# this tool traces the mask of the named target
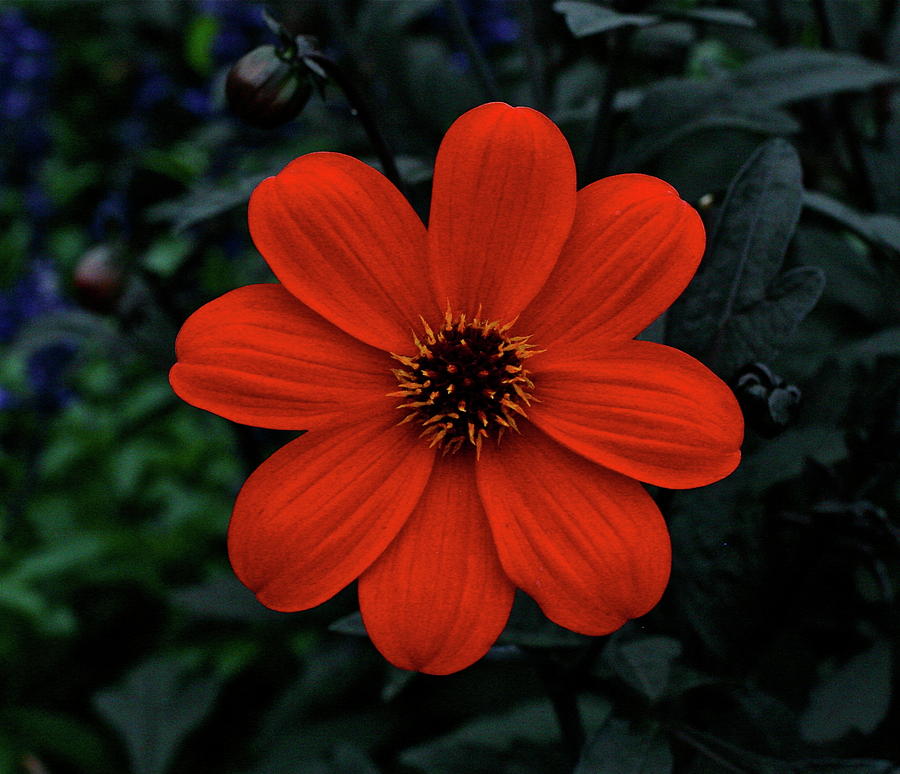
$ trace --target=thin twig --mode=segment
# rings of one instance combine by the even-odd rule
[[[779,48],[787,47],[790,43],[790,37],[788,27],[784,15],[782,7],[781,0],[766,0],[768,30]]]
[[[534,108],[546,113],[549,109],[549,96],[547,70],[547,60],[544,49],[540,45],[538,31],[540,25],[538,17],[542,10],[539,0],[523,0],[520,4],[526,66],[529,74]]]
[[[862,139],[853,118],[851,110],[851,102],[847,95],[839,94],[833,96],[833,106],[836,122],[842,135],[852,171],[847,180],[849,188],[853,188],[855,183],[858,187],[860,201],[864,208],[870,210],[874,209],[876,200],[872,179],[862,149]],[[836,40],[825,0],[813,0],[813,7],[820,30],[823,48],[827,50],[835,50]]]
[[[444,0],[444,5],[449,16],[450,21],[460,45],[464,48],[484,91],[486,98],[490,101],[499,101],[501,97],[500,89],[485,57],[473,35],[465,14],[458,0]]]
[[[606,77],[594,121],[594,128],[590,147],[585,164],[583,184],[587,184],[606,175],[609,171],[614,147],[614,99],[619,88],[632,34],[632,29],[619,29],[610,32]]]
[[[401,192],[406,193],[405,187],[396,164],[394,154],[376,125],[373,115],[355,84],[333,59],[319,52],[306,52],[302,58],[310,60],[322,70],[340,88],[348,102],[352,112],[359,120],[379,158],[385,174]]]
[[[572,682],[562,668],[538,656],[535,660],[535,666],[553,707],[560,729],[562,740],[573,765],[579,760],[585,740],[585,732],[576,693]]]
[[[673,736],[724,768],[736,774],[749,774],[746,770],[736,765],[722,756],[702,742],[687,733],[686,730],[674,729],[670,729]]]

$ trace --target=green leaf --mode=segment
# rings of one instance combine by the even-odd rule
[[[117,351],[123,351],[123,341],[120,335],[113,327],[110,321],[81,310],[72,309],[45,314],[33,319],[21,328],[11,351],[17,355],[28,355],[39,348],[65,341],[71,341],[81,345],[93,345]]]
[[[509,749],[497,749],[485,744],[464,743],[451,747],[441,748],[436,752],[428,754],[425,744],[414,756],[406,759],[407,764],[426,774],[493,774],[533,774],[537,772],[544,774],[565,774],[569,771],[563,752],[555,746],[538,744],[528,741],[519,741]]]
[[[793,133],[798,127],[793,118],[778,110],[756,110],[752,112],[726,112],[727,103],[720,103],[720,108],[713,112],[704,114],[693,120],[687,121],[666,132],[656,132],[635,141],[628,150],[628,165],[633,166],[641,166],[646,164],[670,146],[687,137],[707,130],[724,129],[731,129],[765,135],[777,135]]]
[[[615,717],[610,717],[586,744],[574,774],[667,774],[672,771],[673,757],[668,742],[656,724],[636,725]]]
[[[0,709],[0,727],[14,733],[19,745],[41,755],[48,754],[70,764],[75,771],[108,771],[110,763],[106,747],[97,730],[75,716],[28,706]],[[8,771],[25,772],[18,767]],[[6,771],[1,764],[0,771]]]
[[[105,535],[85,534],[68,539],[65,543],[47,548],[37,552],[19,562],[8,577],[10,581],[24,584],[43,579],[62,573],[71,572],[86,564],[97,562],[110,547]]]
[[[157,239],[142,257],[141,262],[147,270],[165,279],[171,276],[178,270],[195,247],[194,240],[183,235],[169,234]]]
[[[803,471],[805,458],[812,458],[824,465],[830,465],[846,457],[847,451],[843,432],[833,425],[815,424],[810,426],[790,428],[782,435],[770,441],[757,453],[750,456],[742,465],[742,469],[753,491],[763,491],[770,486],[798,475]]]
[[[854,729],[866,734],[872,733],[885,717],[891,700],[891,647],[886,640],[878,640],[868,649],[857,655],[825,679],[811,692],[808,705],[800,719],[801,735],[808,741],[819,743],[837,740]]]
[[[815,306],[825,286],[825,274],[817,267],[797,267],[786,272],[775,279],[763,298],[747,310],[734,314],[722,333],[720,348],[711,362],[712,369],[727,379],[744,365],[773,356],[791,337],[799,324]]]
[[[739,772],[749,774],[795,774],[791,763],[769,756],[761,755],[739,747],[716,736],[693,728],[683,727],[676,732],[678,739],[692,747],[699,753],[696,763],[691,769],[692,774],[725,774],[725,772]]]
[[[251,621],[274,621],[283,620],[284,614],[271,610],[259,603],[251,591],[241,584],[232,573],[228,573],[199,584],[180,588],[173,591],[170,598],[173,605],[201,619],[212,620]]]
[[[185,39],[185,57],[189,65],[201,76],[207,76],[212,72],[213,63],[212,47],[219,30],[219,20],[213,15],[197,15],[189,24]]]
[[[760,615],[764,614],[765,600],[762,594],[764,573],[760,505],[743,497],[746,485],[746,473],[742,467],[724,480],[699,489],[674,491],[666,514],[671,533],[673,558],[672,577],[667,594],[681,619],[692,628],[709,651],[723,659],[736,662],[748,653],[747,641],[758,632]]]
[[[900,356],[900,327],[894,326],[879,331],[863,339],[858,340],[845,345],[833,353],[841,363],[850,365],[859,362],[864,363],[871,367],[876,359],[883,356]]]
[[[645,134],[627,154],[626,162],[630,166],[643,165],[682,138],[701,131],[725,127],[766,135],[784,135],[798,131],[800,125],[780,107],[793,102],[843,91],[866,89],[878,84],[899,80],[897,71],[852,55],[802,49],[784,49],[759,56],[739,68],[707,80],[667,78],[650,86],[633,114],[634,124]],[[695,9],[676,12],[688,14],[733,14],[723,9]]]
[[[567,25],[574,36],[580,38],[594,35],[625,27],[640,27],[659,22],[659,17],[650,15],[638,14],[623,14],[606,7],[578,0],[560,0],[553,5],[553,9],[557,12],[564,15]]]
[[[743,93],[744,97],[759,104],[771,106],[780,106],[801,100],[824,96],[840,92],[865,90],[877,85],[900,81],[900,71],[873,62],[853,54],[829,51],[793,48],[786,48],[769,52],[751,60],[729,76],[731,81]]]
[[[816,760],[801,761],[794,764],[793,774],[891,774],[896,771],[891,761],[868,759],[814,759]]]
[[[864,214],[833,198],[819,192],[807,191],[804,194],[803,203],[805,207],[838,223],[871,243],[887,248],[900,254],[900,217],[888,214]]]
[[[411,671],[394,667],[390,667],[385,679],[381,692],[381,700],[386,703],[391,701],[399,695],[409,684],[416,676],[416,672]]]
[[[172,201],[167,201],[154,206],[148,210],[147,217],[150,222],[170,221],[176,234],[195,224],[222,214],[234,208],[246,204],[252,192],[265,176],[264,173],[240,177],[232,181],[220,181],[213,185],[201,184],[184,196]]]
[[[799,323],[814,306],[824,288],[824,274],[812,267],[798,267],[778,276],[789,242],[798,222],[802,199],[801,168],[796,152],[785,140],[773,139],[759,148],[737,174],[727,192],[697,277],[671,309],[667,321],[667,343],[700,358],[724,378],[730,378],[736,369],[753,360],[769,358],[785,343]]]
[[[94,700],[95,708],[120,735],[127,749],[132,774],[166,774],[180,745],[188,734],[198,726],[211,710],[221,686],[221,679],[217,677],[187,677],[185,665],[174,659],[157,657],[149,660],[131,672],[121,684],[96,694]]]
[[[505,774],[528,774],[533,771],[550,771],[533,765],[536,759],[547,755],[547,747],[558,750],[559,728],[550,703],[544,699],[524,703],[505,713],[486,716],[472,720],[450,733],[408,749],[401,754],[399,762],[430,774],[457,774],[461,771],[482,773],[501,772]],[[595,726],[605,722],[611,710],[609,702],[594,696],[583,700],[580,705],[585,725]],[[480,760],[498,765],[511,759],[514,763],[501,768],[469,768]],[[528,761],[520,756],[523,749],[528,750],[532,762],[528,768],[522,768]]]
[[[402,31],[418,19],[430,13],[440,4],[442,0],[406,0],[402,2],[380,3],[368,4],[362,7],[357,25],[362,35],[366,38],[374,38],[383,37],[387,30],[394,34]]]
[[[341,618],[329,625],[329,630],[337,633],[355,636],[369,637],[363,622],[361,612],[357,611]]]
[[[627,683],[654,702],[664,695],[667,687],[673,661],[681,654],[682,648],[680,643],[671,637],[661,636],[648,636],[621,643],[621,638],[614,638],[604,652],[604,657],[617,674]]]
[[[498,639],[498,644],[514,645],[532,648],[568,648],[582,646],[591,640],[587,637],[567,630],[548,620],[536,603],[523,593],[517,593],[507,625]]]
[[[747,28],[757,27],[754,19],[742,11],[733,9],[706,7],[699,7],[690,9],[665,8],[660,11],[667,17],[674,18],[683,18],[688,20],[714,24]]]

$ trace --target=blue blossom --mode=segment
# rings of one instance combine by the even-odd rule
[[[57,274],[50,263],[44,260],[37,260],[32,262],[27,271],[8,289],[0,290],[0,344],[8,344],[16,338],[27,324],[50,313],[64,309],[67,305],[60,293]],[[65,384],[65,374],[75,353],[74,345],[66,341],[58,341],[38,348],[30,354],[26,363],[26,372],[33,402],[40,410],[51,410],[66,404],[75,396]],[[12,409],[18,402],[16,396],[7,390],[0,388],[0,410]]]
[[[6,142],[39,132],[40,123],[36,121],[46,108],[49,83],[52,73],[51,43],[44,34],[29,26],[20,9],[9,9],[0,13],[0,120],[3,124],[2,133]],[[31,131],[23,133],[26,123]]]
[[[505,45],[516,41],[520,33],[520,26],[515,14],[515,3],[511,0],[459,0],[460,7],[465,15],[470,29],[479,47],[488,54],[498,45]],[[433,20],[444,35],[448,33],[449,23],[446,9],[441,5],[436,8],[431,15]],[[462,70],[469,69],[468,57],[462,52],[455,52],[453,62],[454,66]]]

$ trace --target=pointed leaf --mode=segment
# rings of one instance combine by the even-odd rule
[[[893,774],[896,770],[890,761],[869,759],[816,759],[796,763],[793,774]]]
[[[580,38],[598,34],[623,27],[646,26],[656,22],[660,19],[655,16],[640,14],[623,14],[606,7],[579,0],[560,0],[553,5],[554,10],[564,15],[567,25],[575,37]]]
[[[748,28],[753,28],[757,25],[754,19],[742,11],[733,9],[706,7],[698,7],[689,9],[665,9],[664,15],[671,18],[682,18],[707,23]]]
[[[900,253],[900,217],[889,214],[864,214],[833,198],[815,191],[806,191],[802,203],[809,209],[833,220],[870,242]]]
[[[750,360],[770,357],[784,342],[814,305],[822,290],[824,279],[819,270],[807,267],[794,269],[777,278],[789,242],[798,222],[803,194],[800,164],[795,150],[785,141],[775,138],[759,148],[737,174],[727,192],[698,275],[668,314],[667,343],[701,358],[723,377],[730,378],[734,370]]]
[[[368,634],[363,623],[361,613],[357,610],[356,612],[346,615],[335,621],[328,626],[329,630],[337,633],[355,636],[368,637]]]
[[[151,222],[170,221],[176,234],[195,224],[222,214],[236,207],[245,206],[250,195],[265,176],[264,174],[254,174],[240,177],[232,181],[219,181],[216,185],[201,184],[182,197],[155,205],[147,211],[147,219]]]
[[[166,774],[179,746],[187,735],[198,726],[210,711],[221,687],[221,680],[216,677],[186,678],[184,665],[173,659],[153,658],[132,671],[119,686],[97,693],[94,698],[95,708],[119,734],[125,744],[133,774]]]
[[[791,337],[799,324],[815,306],[825,287],[825,274],[817,267],[797,267],[783,274],[776,279],[761,300],[745,311],[734,315],[723,330],[721,339],[708,363],[713,370],[728,379],[741,367],[751,362],[768,359],[778,351]]]
[[[525,595],[518,592],[507,625],[498,639],[499,645],[515,645],[530,648],[567,648],[583,646],[590,638],[562,628],[546,618],[536,603]]]
[[[900,71],[849,53],[807,49],[789,48],[772,51],[752,59],[731,75],[731,81],[749,97],[759,104],[775,106],[840,92],[865,90],[877,85],[900,81]]]
[[[549,701],[540,699],[521,704],[506,712],[479,717],[466,723],[450,733],[408,749],[401,754],[400,763],[430,774],[456,774],[460,772],[513,772],[520,774],[548,770],[534,765],[535,756],[558,750],[559,744],[559,726]],[[611,710],[610,702],[597,697],[587,697],[579,703],[585,725],[589,727],[604,723]],[[506,768],[471,768],[481,760],[493,762],[509,760],[516,751],[525,748],[531,753],[531,766],[519,756],[513,758],[516,765]],[[469,753],[468,758],[459,756],[462,749]]]
[[[819,743],[836,740],[855,729],[867,734],[873,732],[884,718],[891,700],[891,647],[885,640],[878,640],[872,647],[854,657],[818,685],[811,693],[808,706],[801,717],[800,726],[801,734],[806,740]]]
[[[653,701],[659,699],[666,691],[673,661],[681,654],[682,648],[680,643],[671,637],[661,636],[649,636],[622,643],[617,637],[604,652],[604,656],[619,676],[630,685]]]
[[[616,717],[610,717],[586,744],[574,774],[667,774],[672,771],[673,763],[672,753],[666,738],[655,724],[640,728]]]

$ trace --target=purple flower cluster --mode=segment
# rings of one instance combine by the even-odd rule
[[[515,42],[520,34],[520,26],[515,14],[515,0],[458,0],[473,36],[480,49],[489,54],[495,47]],[[432,19],[442,34],[446,34],[449,27],[449,21],[445,7],[440,4],[431,14]],[[467,54],[462,51],[453,51],[453,62],[461,70],[467,70],[471,67]]]
[[[48,107],[50,81],[52,76],[52,46],[46,35],[29,25],[20,9],[9,9],[0,13],[0,148],[0,183],[13,182],[24,191],[25,207],[33,218],[45,217],[49,211],[49,201],[34,179],[35,160],[43,156],[49,144],[49,137],[43,120]]]
[[[44,34],[30,26],[19,9],[11,9],[0,12],[0,120],[5,142],[11,137],[17,140],[19,152],[43,151],[42,138],[36,137],[37,132],[21,132],[22,128],[29,125],[45,111],[49,81],[51,75],[50,42]]]
[[[8,344],[14,340],[28,323],[50,313],[63,309],[67,306],[59,291],[57,274],[50,262],[45,260],[33,260],[26,273],[9,288],[0,290],[0,345]],[[67,404],[74,395],[64,383],[65,372],[73,357],[75,350],[73,345],[65,341],[59,341],[39,348],[30,354],[26,366],[28,380],[34,404],[42,410],[50,410]],[[11,408],[18,403],[16,396],[0,387],[0,410]]]
[[[49,106],[51,80],[53,75],[53,46],[45,34],[31,26],[20,9],[12,8],[0,12],[0,166],[0,185],[21,188],[23,209],[35,236],[29,248],[30,257],[39,252],[41,223],[50,213],[50,201],[36,179],[35,171],[50,145],[45,119]],[[13,342],[27,323],[66,306],[59,292],[57,275],[50,261],[31,258],[23,274],[8,287],[0,289],[0,345]],[[73,397],[63,382],[64,372],[75,351],[71,344],[61,341],[37,349],[29,355],[26,367],[32,402],[40,409],[49,410],[64,404]],[[0,410],[11,408],[19,402],[17,396],[0,387]]]
[[[481,47],[487,51],[497,45],[508,44],[516,41],[520,33],[519,25],[514,13],[514,3],[509,0],[461,0],[461,4],[471,26],[474,36]]]

